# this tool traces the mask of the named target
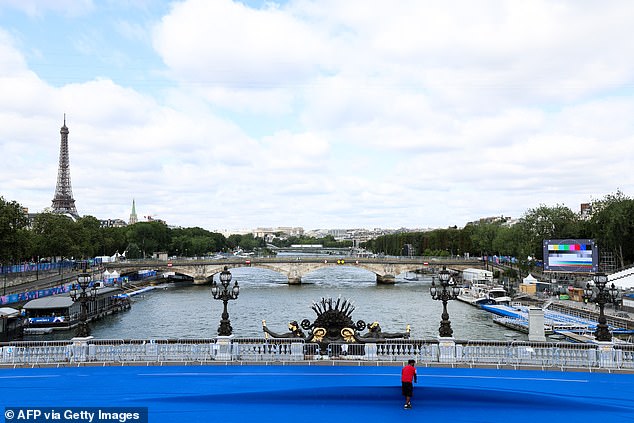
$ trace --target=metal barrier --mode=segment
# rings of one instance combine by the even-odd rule
[[[133,362],[204,362],[214,360],[215,339],[206,340],[160,340],[104,341],[87,343],[87,361],[120,363]]]
[[[70,352],[68,342],[60,341],[51,341],[49,342],[21,342],[15,345],[10,344],[0,347],[0,364],[6,364],[19,365],[26,364],[33,365],[57,363],[64,363],[69,362],[69,356]]]
[[[457,345],[457,361],[473,366],[489,365],[498,366],[554,368],[564,369],[569,368],[589,368],[598,367],[597,360],[597,350],[596,345],[564,343],[550,343],[515,341],[506,342],[490,341],[469,341],[461,345]]]
[[[389,362],[403,362],[414,358],[419,364],[428,365],[438,364],[455,366],[533,368],[565,370],[570,369],[634,371],[634,344],[585,344],[514,341],[456,341],[450,338],[433,340],[390,340],[374,343],[330,343],[325,350],[320,350],[319,344],[307,343],[300,339],[276,339],[219,337],[211,339],[110,340],[84,339],[75,339],[68,341],[33,341],[0,343],[0,366],[81,365],[91,363],[118,364],[209,363],[214,361],[237,362],[290,362],[320,360],[339,360]]]
[[[624,370],[634,370],[634,345],[615,345],[613,352],[614,352],[614,361],[618,364],[618,368]]]
[[[327,354],[330,359],[351,359],[377,361],[406,361],[413,358],[418,361],[427,362],[438,361],[438,343],[434,341],[415,340],[407,341],[399,340],[401,341],[389,341],[378,343],[355,344],[345,343],[335,343],[329,344]]]
[[[235,360],[248,361],[293,361],[304,360],[304,341],[300,339],[273,339],[251,338],[235,338],[232,343],[231,357]]]

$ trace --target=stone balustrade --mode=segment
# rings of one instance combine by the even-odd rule
[[[420,366],[444,366],[553,369],[570,370],[634,371],[634,345],[609,343],[585,344],[515,341],[458,341],[451,338],[442,338],[426,340],[394,340],[378,343],[336,343],[328,345],[327,351],[319,351],[319,345],[291,339],[277,339],[220,337],[207,339],[138,340],[99,340],[91,338],[75,338],[69,341],[25,341],[0,344],[0,366],[53,366],[108,365],[162,365],[174,363],[211,364],[215,362],[231,363],[266,362],[331,362],[352,361],[377,363],[404,362],[411,358],[416,359]]]

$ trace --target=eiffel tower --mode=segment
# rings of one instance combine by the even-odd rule
[[[67,214],[71,215],[75,219],[79,218],[75,205],[75,201],[73,197],[70,176],[69,154],[68,147],[68,137],[69,131],[65,122],[65,113],[64,116],[64,123],[60,130],[61,138],[57,183],[54,197],[52,201],[52,210],[54,213]]]

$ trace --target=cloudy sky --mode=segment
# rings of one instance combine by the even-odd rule
[[[481,217],[501,215],[516,217],[537,206],[563,204],[578,212],[580,204],[620,190],[634,196],[632,153],[634,135],[634,2],[625,1],[454,1],[292,0],[287,2],[210,0],[163,1],[153,0],[0,0],[0,195],[37,212],[49,207],[55,191],[63,114],[70,131],[69,142],[72,187],[79,214],[128,220],[134,198],[140,218],[147,215],[166,220],[168,224],[217,230],[285,226],[316,228],[414,228],[459,226]]]

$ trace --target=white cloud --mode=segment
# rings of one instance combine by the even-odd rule
[[[254,9],[240,2],[192,0],[174,3],[166,15],[157,19],[150,36],[158,57],[167,66],[155,88],[122,77],[116,51],[135,54],[119,45],[96,54],[113,42],[101,27],[115,30],[133,45],[146,43],[147,18],[115,17],[110,25],[95,26],[72,53],[114,59],[118,79],[108,65],[85,71],[90,77],[55,87],[24,60],[25,52],[40,49],[18,34],[19,43],[0,28],[0,155],[13,158],[0,172],[4,196],[38,209],[49,206],[54,190],[62,113],[68,113],[73,188],[79,210],[100,217],[127,217],[134,197],[140,215],[155,215],[175,224],[216,228],[292,225],[309,227],[447,226],[489,215],[518,215],[539,204],[565,203],[576,210],[578,204],[614,191],[618,185],[628,194],[634,189],[629,160],[634,109],[632,47],[634,8],[628,2],[590,3],[533,1],[524,3],[455,1],[447,3],[424,1],[296,1]],[[33,0],[21,8],[45,22],[51,8]],[[86,12],[100,5],[84,2]]]
[[[164,18],[155,33],[155,46],[177,78],[230,85],[252,84],[256,88],[285,81],[291,83],[313,72],[315,58],[324,56],[324,47],[319,37],[304,23],[276,8],[254,10],[242,4],[225,0],[210,2],[199,0],[175,4],[170,14]]]

